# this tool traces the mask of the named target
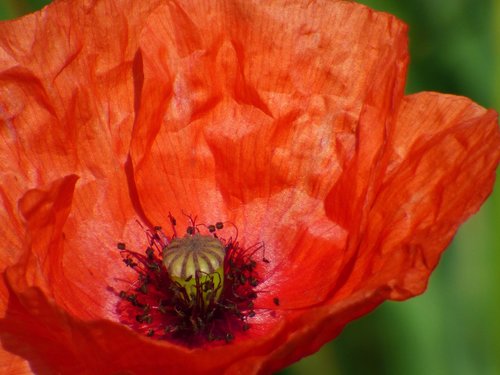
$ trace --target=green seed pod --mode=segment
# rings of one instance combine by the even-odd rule
[[[206,305],[210,300],[217,301],[220,296],[222,289],[224,277],[224,263],[225,251],[223,245],[218,239],[211,236],[197,234],[192,235],[187,235],[182,238],[175,238],[163,250],[163,263],[167,270],[172,280],[178,283],[186,289],[188,295],[192,299],[196,298],[197,294],[201,293]],[[197,281],[200,288],[197,289]]]

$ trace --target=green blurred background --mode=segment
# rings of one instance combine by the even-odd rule
[[[336,340],[324,346],[321,351],[280,372],[281,375],[321,374],[458,375],[500,375],[500,191],[498,182],[495,192],[478,214],[462,227],[431,278],[429,288],[424,295],[402,303],[387,302],[371,314],[350,324]],[[407,93],[431,90],[467,96],[487,107],[500,109],[500,0],[365,0],[360,2],[376,9],[394,14],[410,25],[410,43],[411,61]],[[38,9],[51,2],[47,0],[0,0],[0,19],[9,19]]]

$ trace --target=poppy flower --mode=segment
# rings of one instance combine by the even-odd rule
[[[271,373],[315,351],[337,335],[347,323],[369,312],[386,300],[403,300],[424,292],[430,274],[461,223],[476,211],[491,192],[500,155],[500,137],[496,114],[462,97],[429,92],[403,96],[408,61],[406,25],[390,16],[347,1],[203,1],[59,0],[37,13],[0,25],[1,200],[0,297],[0,369],[7,373],[69,374],[240,373]],[[161,302],[195,323],[179,337],[170,332],[184,327],[179,319],[161,333],[147,328],[153,318],[128,319],[150,294],[131,294],[151,272],[140,263],[169,278],[171,284],[192,291],[188,274],[173,275],[168,250],[201,248],[234,251],[203,274],[213,281],[217,266],[225,286],[197,289],[207,282],[195,273],[199,309],[212,304],[217,318],[190,314],[194,310],[173,303],[177,292],[153,284]],[[245,306],[227,312],[227,292],[245,296]],[[227,340],[212,340],[205,330],[206,323],[226,336]]]

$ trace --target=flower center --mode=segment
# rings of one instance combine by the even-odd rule
[[[224,223],[219,222],[214,225],[197,224],[190,216],[186,235],[178,237],[176,227],[176,220],[169,215],[173,234],[168,237],[159,226],[146,231],[148,242],[144,255],[127,249],[125,244],[119,243],[118,248],[126,265],[136,271],[138,278],[127,291],[119,291],[120,301],[117,307],[120,321],[139,332],[158,339],[171,340],[190,347],[203,345],[214,340],[232,341],[236,335],[243,335],[251,327],[250,320],[255,316],[254,301],[258,295],[256,288],[261,281],[257,271],[259,267],[254,258],[258,252],[263,252],[263,244],[257,244],[248,248],[241,248],[236,238],[223,238]],[[262,256],[263,263],[270,262]]]
[[[225,251],[220,240],[212,236],[197,234],[192,235],[188,235],[182,238],[175,238],[163,249],[163,263],[173,281],[177,283],[185,289],[189,301],[196,301],[196,298],[201,297],[205,305],[216,302],[219,298],[223,289],[224,273],[224,266]],[[200,288],[202,293],[197,293]]]

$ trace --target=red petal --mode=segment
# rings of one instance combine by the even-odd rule
[[[182,217],[181,211],[200,216],[202,222],[230,220],[237,224],[244,246],[263,241],[275,267],[266,285],[285,296],[300,296],[288,299],[294,307],[320,302],[328,294],[337,277],[348,230],[357,225],[328,218],[322,208],[322,201],[340,176],[349,160],[357,156],[363,164],[350,186],[359,185],[357,193],[347,196],[354,198],[367,189],[366,179],[383,144],[384,128],[373,125],[391,120],[392,111],[402,96],[407,57],[406,44],[406,26],[392,18],[346,2],[304,5],[300,3],[259,5],[237,2],[224,4],[189,2],[161,7],[151,15],[141,37],[141,47],[144,70],[144,84],[131,149],[139,198],[147,216],[153,224],[163,223],[167,212]],[[357,136],[362,138],[359,155],[355,154]],[[318,263],[323,267],[321,279],[315,273]]]
[[[4,374],[15,375],[26,375],[32,373],[29,365],[27,361],[23,358],[19,356],[13,354],[5,350],[0,346],[0,373]]]
[[[128,239],[122,234],[127,222],[135,222],[135,214],[126,189],[127,179],[122,166],[126,161],[132,128],[134,105],[134,84],[133,75],[139,32],[129,32],[141,28],[146,14],[155,6],[154,2],[140,3],[133,1],[108,1],[97,4],[86,4],[76,1],[61,1],[50,5],[42,11],[15,21],[0,23],[0,115],[5,125],[1,129],[2,149],[0,161],[0,198],[5,209],[0,211],[0,235],[5,246],[0,253],[0,271],[17,262],[22,252],[24,233],[22,220],[17,210],[18,200],[30,189],[44,186],[64,176],[75,174],[80,177],[75,197],[78,207],[70,218],[66,233],[68,249],[60,266],[70,274],[74,284],[84,285],[93,279],[92,272],[82,270],[103,260],[111,261],[103,246],[107,248],[119,238]],[[79,314],[89,316],[95,304],[87,304],[91,297],[84,298],[71,298]],[[0,295],[4,300],[7,292],[0,282]],[[119,39],[100,37],[103,35],[117,35]],[[88,220],[91,215],[97,216],[100,220]],[[110,228],[113,219],[116,224]]]
[[[430,274],[461,223],[478,210],[480,206],[491,192],[495,177],[495,170],[500,158],[500,133],[498,127],[498,115],[493,111],[488,111],[465,98],[433,93],[422,93],[405,98],[387,143],[386,153],[380,162],[381,168],[372,203],[367,204],[367,225],[361,236],[351,248],[351,255],[355,260],[347,282],[336,298],[340,299],[354,290],[370,285],[374,288],[386,285],[391,287],[390,299],[404,299],[423,292]]]
[[[28,189],[44,185],[69,174],[79,174],[81,183],[105,178],[109,173],[114,174],[127,157],[133,120],[134,84],[131,72],[138,45],[138,32],[131,31],[141,27],[145,15],[154,5],[153,0],[143,4],[133,1],[110,1],[88,4],[77,1],[59,1],[39,12],[15,21],[0,23],[0,115],[3,125],[0,130],[1,147],[0,170],[0,199],[5,210],[0,211],[0,235],[6,248],[20,249],[23,228],[16,210],[17,202]],[[0,271],[17,260],[18,252],[0,251]],[[115,35],[121,38],[102,38],[101,35]]]

